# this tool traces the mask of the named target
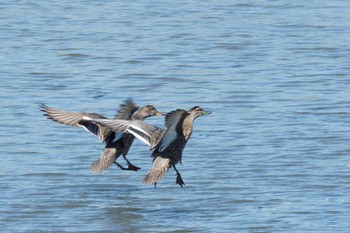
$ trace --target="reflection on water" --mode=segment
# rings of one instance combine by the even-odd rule
[[[4,59],[0,59],[2,109],[0,125],[1,164],[0,169],[0,220],[4,232],[227,232],[234,230],[245,232],[277,232],[281,231],[348,232],[349,186],[349,94],[348,30],[350,21],[348,4],[315,2],[261,2],[257,3],[225,2],[106,2],[92,3],[77,1],[19,3],[4,1],[0,15],[2,54]],[[98,158],[103,147],[90,135],[80,130],[56,124],[44,118],[36,105],[42,101],[54,107],[75,111],[93,111],[112,117],[119,104],[131,96],[138,105],[153,104],[162,112],[199,105],[214,113],[195,121],[193,134],[184,152],[182,166],[178,166],[186,185],[182,190],[175,183],[175,172],[171,169],[155,189],[141,182],[151,164],[150,151],[140,142],[135,141],[128,156],[141,170],[137,172],[122,171],[113,166],[100,175],[91,174],[89,165]],[[163,119],[146,119],[149,123],[164,127]]]

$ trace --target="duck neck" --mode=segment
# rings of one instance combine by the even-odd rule
[[[187,140],[189,139],[193,130],[193,122],[194,118],[190,115],[188,115],[184,120],[182,126],[182,131],[185,138]]]
[[[145,118],[143,115],[138,112],[131,117],[133,121],[134,120],[139,120],[143,121]]]

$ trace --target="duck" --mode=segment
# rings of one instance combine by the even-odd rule
[[[106,144],[99,158],[91,164],[90,169],[93,173],[101,173],[113,164],[117,165],[121,170],[128,170],[137,171],[141,168],[132,164],[126,157],[131,146],[135,138],[132,134],[117,133],[106,127],[97,123],[84,121],[83,118],[88,117],[96,119],[107,119],[106,117],[97,113],[81,112],[72,112],[50,107],[41,102],[40,109],[48,119],[66,125],[76,127],[81,127],[94,135],[102,142]],[[147,118],[153,116],[162,116],[162,113],[157,110],[153,105],[146,105],[140,108],[134,104],[134,103],[131,99],[127,99],[124,103],[120,105],[120,108],[117,112],[114,118],[124,120],[135,120],[142,121]],[[127,163],[128,167],[124,167],[117,162],[116,161],[121,155]]]
[[[131,134],[151,147],[153,160],[151,168],[143,179],[143,184],[150,184],[156,186],[157,184],[170,168],[174,169],[176,173],[176,183],[182,187],[185,185],[180,173],[175,166],[179,163],[182,164],[182,153],[193,131],[193,123],[195,119],[201,116],[211,114],[211,112],[205,110],[199,106],[194,106],[188,110],[178,109],[172,111],[166,114],[165,119],[165,129],[154,126],[142,121],[137,120],[105,119],[92,119],[89,117],[85,117],[86,120],[105,126],[116,132],[127,133]]]

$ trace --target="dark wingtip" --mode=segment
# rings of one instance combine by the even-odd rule
[[[48,119],[52,119],[51,118],[47,112],[47,111],[49,108],[45,103],[41,102],[39,103],[38,104],[38,105],[40,109],[41,112],[43,112],[43,115],[47,117]]]
[[[139,109],[140,107],[135,104],[132,97],[128,97],[124,102],[125,105],[131,104],[135,106],[136,108],[136,110],[135,111]]]
[[[39,107],[42,112],[43,110],[48,108],[48,107],[45,103],[41,102],[36,104],[39,106]]]

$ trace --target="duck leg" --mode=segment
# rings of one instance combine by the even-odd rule
[[[113,163],[118,166],[121,170],[129,170],[129,169],[124,167],[118,163],[116,162]]]
[[[125,155],[122,155],[126,162],[127,162],[128,166],[127,170],[129,170],[138,171],[140,168],[141,170],[141,168],[134,165],[127,159]]]
[[[174,164],[173,167],[176,172],[177,176],[176,180],[176,184],[179,184],[183,189],[183,185],[185,185],[185,184],[180,174],[176,168]]]
[[[138,171],[140,168],[141,170],[141,168],[134,165],[127,159],[126,158],[124,154],[123,157],[126,161],[128,165],[128,167],[125,167],[121,165],[115,161],[114,164],[118,166],[121,170],[129,170]]]

